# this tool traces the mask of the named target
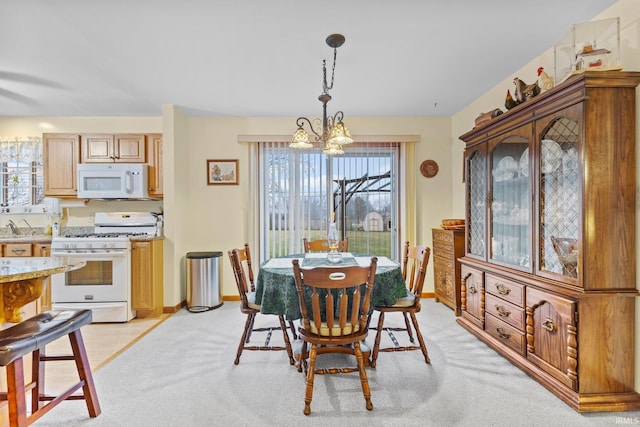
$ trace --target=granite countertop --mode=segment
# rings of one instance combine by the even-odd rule
[[[0,259],[0,283],[12,282],[43,277],[83,267],[87,261],[72,257],[9,257]]]
[[[52,235],[0,235],[0,244],[5,243],[50,243],[52,239]]]

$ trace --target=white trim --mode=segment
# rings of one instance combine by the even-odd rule
[[[418,143],[422,140],[420,135],[353,135],[354,142],[365,142],[370,143],[381,142],[390,143],[388,142],[405,143]],[[277,142],[288,141],[291,139],[291,135],[238,135],[238,142],[241,143]]]

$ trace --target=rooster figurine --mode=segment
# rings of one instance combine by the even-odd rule
[[[509,89],[507,92],[505,100],[505,108],[508,110],[518,105],[518,103],[512,96]]]
[[[514,96],[515,99],[519,104],[536,96],[540,93],[540,87],[537,81],[533,84],[528,85],[523,81],[517,77],[514,80],[515,87]]]
[[[548,90],[554,87],[554,80],[545,72],[543,67],[539,67],[537,71],[538,77],[538,83],[541,89],[544,90]]]

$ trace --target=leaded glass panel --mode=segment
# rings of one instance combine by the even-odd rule
[[[491,235],[490,260],[522,267],[529,267],[531,263],[531,206],[529,154],[529,139],[523,136],[511,135],[502,139],[491,152],[492,177],[491,184]]]
[[[579,215],[581,203],[579,180],[579,122],[561,116],[553,121],[541,135],[540,149],[541,153],[539,166],[541,174],[540,183],[540,231],[539,235],[540,261],[540,269],[577,279],[579,267],[578,262]]]
[[[487,198],[486,187],[486,178],[487,172],[486,157],[484,153],[480,151],[476,151],[469,157],[468,164],[468,178],[469,184],[468,189],[469,211],[468,234],[468,249],[470,254],[485,257],[486,224],[486,202]]]

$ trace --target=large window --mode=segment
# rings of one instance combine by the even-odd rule
[[[307,150],[290,149],[287,143],[268,143],[259,144],[260,192],[260,232],[261,252],[265,258],[303,252],[302,238],[312,239],[325,238],[328,225],[334,217],[342,238],[349,237],[349,251],[353,253],[368,253],[398,258],[398,183],[397,176],[399,153],[399,145],[391,143],[355,144],[345,148],[345,154],[340,156],[325,156],[320,148]]]
[[[44,198],[43,189],[43,146],[41,138],[8,138],[0,137],[0,204],[10,207],[38,205],[42,203]]]

